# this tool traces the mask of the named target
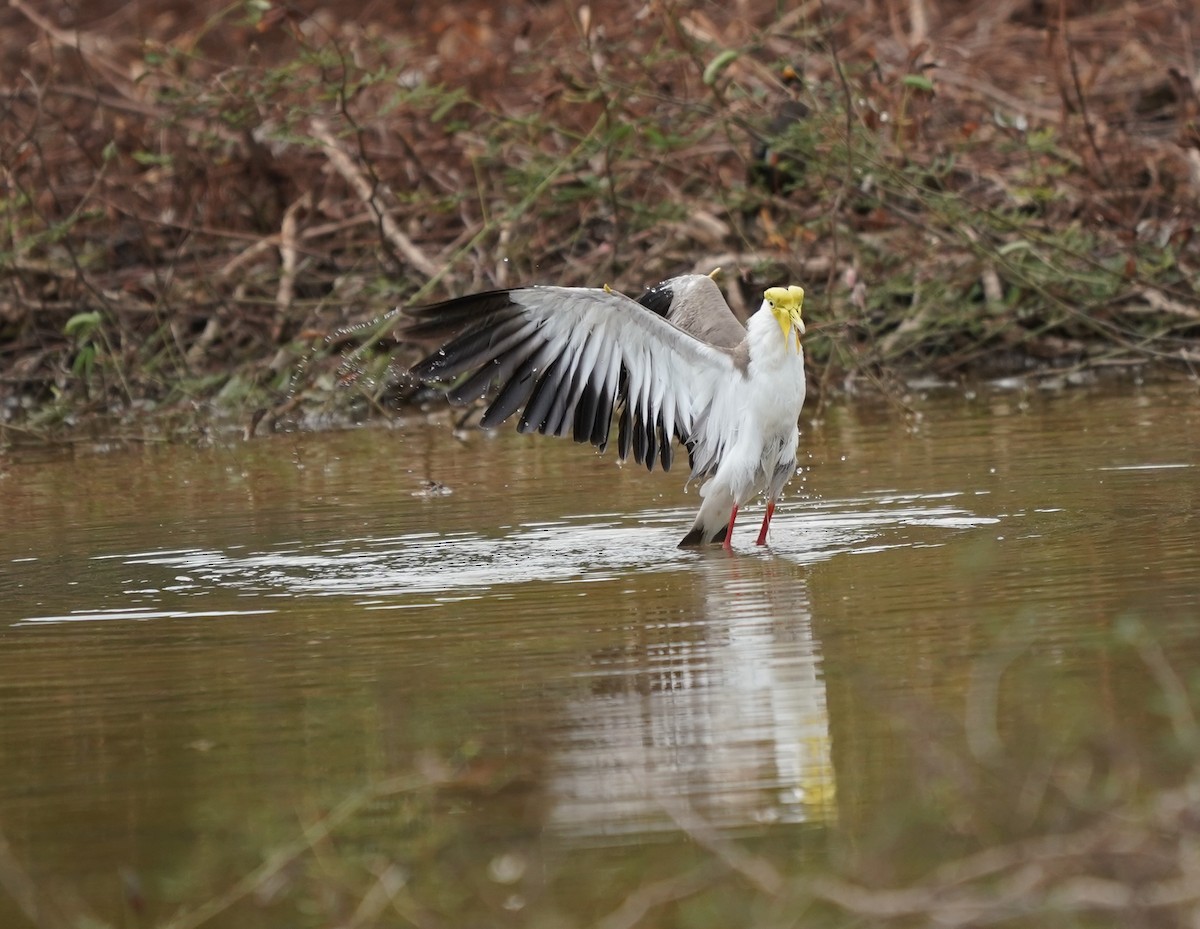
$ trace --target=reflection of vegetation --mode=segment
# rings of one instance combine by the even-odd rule
[[[1133,925],[1144,919],[1158,925],[1184,925],[1200,899],[1200,871],[1194,857],[1194,814],[1200,771],[1195,765],[1200,736],[1190,696],[1159,648],[1136,622],[1122,622],[1117,635],[1127,643],[1113,650],[1117,659],[1131,647],[1155,684],[1167,719],[1170,747],[1165,752],[1160,725],[1118,733],[1100,731],[1078,719],[1075,732],[1038,728],[1046,720],[1027,708],[1028,717],[1007,722],[1000,676],[1024,678],[1009,685],[1027,692],[1033,708],[1039,706],[1037,682],[1023,675],[1043,671],[1019,668],[1016,652],[979,662],[966,716],[966,752],[954,754],[937,735],[912,747],[933,775],[901,825],[879,830],[879,845],[852,858],[854,876],[817,877],[809,887],[814,898],[844,914],[896,925]],[[927,716],[910,730],[910,739],[921,741],[930,724]],[[962,855],[928,854],[930,847],[964,849]],[[1123,713],[1138,714],[1140,708],[1124,706]],[[1058,703],[1081,706],[1070,698]]]
[[[610,848],[560,848],[540,830],[535,772],[518,770],[476,745],[466,745],[448,761],[425,758],[409,774],[382,779],[318,812],[303,814],[294,838],[273,841],[262,851],[262,863],[207,900],[195,897],[212,883],[212,874],[193,874],[168,890],[183,906],[176,914],[139,923],[173,929],[231,925],[282,926],[471,925],[478,924],[638,926],[919,925],[1186,925],[1200,898],[1200,862],[1194,854],[1200,742],[1194,699],[1146,629],[1126,619],[1110,649],[1114,665],[1130,658],[1155,683],[1159,725],[1128,732],[1099,732],[1082,719],[1073,733],[1038,731],[1038,681],[1046,679],[1044,661],[1012,651],[986,656],[974,667],[963,733],[942,733],[928,709],[895,705],[881,711],[905,734],[914,763],[924,771],[915,794],[888,804],[877,823],[764,828],[753,839],[722,833],[676,797],[660,798],[682,841]],[[52,903],[0,839],[0,882],[38,927],[117,925],[68,897]],[[1014,713],[999,682],[1014,678],[1026,716]],[[146,907],[136,875],[126,874],[127,905]],[[1164,774],[1163,756],[1178,768],[1178,777]],[[494,815],[500,806],[513,812],[511,820]]]
[[[967,734],[974,757],[942,758],[936,764],[958,769],[914,802],[898,832],[864,837],[858,852],[845,858],[839,875],[823,873],[810,854],[797,862],[794,847],[781,836],[739,842],[715,831],[684,805],[664,796],[662,804],[695,848],[685,856],[644,853],[661,864],[653,868],[627,849],[618,855],[579,853],[573,863],[537,859],[538,878],[529,873],[536,853],[524,842],[493,847],[471,867],[486,861],[492,885],[447,895],[446,874],[385,888],[386,866],[377,865],[375,881],[359,884],[363,908],[394,909],[413,921],[433,913],[456,923],[490,907],[515,907],[526,921],[565,904],[554,892],[558,881],[576,884],[575,868],[597,877],[586,904],[600,925],[775,925],[803,914],[824,924],[895,923],[970,925],[1024,920],[1036,926],[1048,918],[1079,924],[1122,924],[1147,916],[1173,924],[1200,902],[1200,865],[1193,854],[1196,771],[1184,775],[1180,785],[1149,791],[1136,751],[1159,753],[1161,744],[1110,743],[1107,749],[1082,727],[1070,746],[1061,736],[1040,747],[1041,757],[1006,760],[986,733]],[[1194,756],[1200,737],[1189,697],[1160,650],[1136,625],[1121,628],[1160,689],[1178,761]],[[427,785],[427,797],[486,796],[505,785],[478,779],[487,767],[467,767]],[[895,886],[886,889],[878,883],[876,852],[860,853],[881,838]],[[1014,813],[1037,824],[1026,837],[996,842],[1014,827]],[[1010,667],[1012,655],[976,672],[985,677]],[[967,723],[988,729],[987,713],[976,707]],[[944,752],[944,746],[913,746],[916,755]],[[623,861],[606,880],[600,861]],[[980,849],[956,857],[953,849]],[[1005,715],[999,702],[991,712]]]
[[[816,19],[778,18],[776,9],[610,9],[607,14],[538,6],[535,25],[477,15],[470,0],[437,11],[384,13],[369,23],[254,2],[105,20],[113,36],[59,26],[22,1],[8,42],[14,58],[0,130],[0,263],[0,374],[33,408],[169,404],[212,397],[231,407],[268,404],[282,396],[297,360],[339,325],[375,317],[398,301],[540,278],[632,290],[695,265],[732,268],[733,300],[743,306],[768,282],[802,278],[814,299],[812,351],[826,378],[920,365],[946,373],[1037,364],[1121,364],[1169,357],[1194,362],[1198,312],[1190,265],[1195,264],[1194,90],[1183,77],[1188,45],[1177,29],[1127,30],[1124,7],[1053,25],[1032,12],[962,33],[970,13],[920,26],[966,59],[934,61],[916,37],[908,55],[894,51],[894,23],[868,21],[856,4],[823,4]],[[312,365],[298,402],[336,394],[324,364]],[[77,341],[69,323],[97,314],[107,343]],[[780,158],[773,190],[749,159],[760,149]],[[784,87],[777,66],[802,62],[806,84]],[[1081,55],[1108,62],[1093,84],[1080,77]],[[1146,76],[1145,61],[1163,61],[1164,74]],[[798,116],[776,133],[780,111]],[[121,30],[150,29],[125,43]]]

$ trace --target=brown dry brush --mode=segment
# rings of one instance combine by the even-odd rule
[[[376,339],[334,335],[405,302],[524,282],[608,283],[629,292],[680,271],[724,266],[733,304],[743,312],[767,283],[800,279],[810,288],[811,350],[821,385],[923,370],[942,376],[1030,368],[1197,362],[1200,312],[1196,283],[1200,140],[1194,5],[1183,0],[853,3],[819,0],[786,12],[762,0],[737,5],[610,2],[497,9],[478,0],[354,18],[315,4],[119,4],[75,20],[28,0],[12,0],[0,14],[5,67],[0,96],[0,382],[7,421],[152,407],[303,407],[345,396],[337,355],[351,345],[357,395],[379,403],[405,350]],[[789,64],[802,80],[780,78]]]

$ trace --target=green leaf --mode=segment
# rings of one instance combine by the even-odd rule
[[[138,164],[150,166],[166,166],[171,164],[173,160],[171,155],[167,154],[160,154],[143,151],[137,151],[132,154],[132,157]]]
[[[703,73],[703,81],[705,85],[712,86],[722,72],[734,61],[739,57],[739,51],[732,49],[728,49],[722,52],[707,65]]]
[[[94,366],[96,355],[96,350],[93,345],[89,344],[80,348],[72,364],[72,371],[76,376],[89,377],[92,373]]]
[[[446,98],[435,108],[430,117],[432,122],[437,123],[441,122],[451,110],[465,99],[465,95],[462,91],[456,90],[447,94]]]
[[[905,86],[933,93],[934,87],[932,80],[922,74],[908,74],[903,77],[902,82]]]
[[[64,326],[63,331],[66,336],[79,338],[81,341],[86,340],[99,325],[102,318],[99,312],[95,311],[77,313],[70,318]]]

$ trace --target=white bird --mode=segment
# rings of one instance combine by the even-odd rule
[[[618,453],[653,469],[656,460],[668,471],[676,438],[687,448],[692,470],[688,481],[701,480],[702,506],[680,548],[721,542],[728,549],[739,508],[763,492],[768,502],[757,543],[764,544],[776,503],[796,468],[798,419],[805,396],[802,307],[804,291],[798,286],[768,288],[757,312],[743,326],[712,279],[713,275],[687,274],[664,281],[635,300],[607,288],[532,286],[479,293],[405,311],[410,318],[400,335],[410,340],[441,345],[410,370],[415,380],[449,383],[448,399],[459,405],[493,396],[479,424],[494,428],[521,409],[518,430],[573,438],[606,449],[614,416],[618,419]]]

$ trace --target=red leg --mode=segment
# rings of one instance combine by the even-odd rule
[[[723,546],[727,550],[731,548],[731,541],[734,524],[738,513],[738,506],[734,505],[732,509],[730,518]]]
[[[768,528],[775,509],[775,505],[774,501],[769,501],[766,508],[766,512],[756,544],[763,545],[766,543]]]

